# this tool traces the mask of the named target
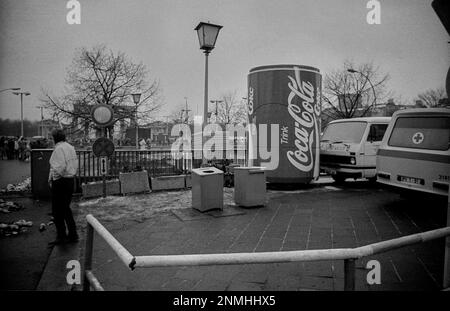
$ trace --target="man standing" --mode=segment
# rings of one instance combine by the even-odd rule
[[[49,161],[50,165],[49,184],[52,190],[52,212],[57,233],[56,240],[48,244],[60,244],[68,242],[78,242],[78,236],[75,223],[70,206],[74,185],[74,179],[78,166],[78,162],[76,153],[74,147],[65,141],[66,139],[64,131],[60,129],[55,129],[52,134],[55,145],[54,150]],[[66,234],[66,226],[68,231]]]

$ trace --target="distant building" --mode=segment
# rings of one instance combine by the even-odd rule
[[[138,126],[138,136],[139,140],[144,139],[151,145],[147,147],[159,147],[168,146],[174,139],[170,139],[170,131],[173,125],[173,124],[165,122],[159,121],[155,121],[150,123]],[[126,128],[125,136],[125,140],[135,142],[136,136],[136,128],[134,123],[133,126]]]
[[[40,124],[41,131],[40,129],[41,136],[48,139],[52,139],[51,132],[55,129],[60,128],[60,124],[56,121],[49,119],[44,119]]]
[[[169,124],[166,122],[159,121],[155,121],[146,125],[147,126],[145,127],[150,129],[150,139],[152,143],[161,144],[167,144],[168,142],[169,130]]]

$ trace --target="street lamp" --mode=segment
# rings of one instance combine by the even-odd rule
[[[137,151],[139,149],[138,140],[138,105],[140,101],[141,95],[141,93],[134,93],[136,94],[132,94],[133,100],[134,104],[135,102],[136,107],[135,122],[136,132],[135,136],[136,135],[135,139],[136,141],[136,147]]]
[[[200,22],[195,29],[197,33],[199,41],[200,49],[204,51],[205,57],[205,80],[204,101],[204,105],[202,125],[202,132],[207,122],[208,106],[208,56],[212,49],[214,49],[218,34],[220,30],[223,26],[202,22]],[[203,164],[205,164],[206,160],[203,153],[203,139],[202,140],[202,152]],[[202,133],[202,139],[204,137]]]
[[[192,110],[188,109],[188,104],[187,99],[189,98],[185,97],[184,96],[185,102],[185,109],[182,109],[182,114],[184,114],[185,112],[186,115],[184,119],[184,122],[182,116],[181,118],[181,123],[185,123],[188,124],[189,120],[189,112]]]
[[[21,89],[19,88],[6,88],[8,89],[4,89],[0,90],[0,92],[6,91],[8,90],[12,90],[16,91]]]
[[[211,103],[215,103],[215,107],[216,108],[215,110],[216,122],[217,124],[218,109],[218,105],[219,103],[223,103],[223,100],[210,100]]]
[[[40,109],[41,113],[41,117],[40,132],[40,136],[44,136],[43,133],[43,119],[44,121],[43,112],[44,107],[43,106],[39,106],[35,108]]]
[[[13,92],[14,95],[20,95],[21,103],[21,134],[22,138],[24,136],[23,117],[23,95],[28,96],[32,94],[29,92]]]
[[[360,71],[351,68],[346,70],[351,73],[358,73],[364,77],[365,77],[367,81],[368,81],[371,86],[373,93],[374,97],[372,105],[373,106],[372,108],[373,110],[376,106],[376,95],[374,87],[368,76]]]

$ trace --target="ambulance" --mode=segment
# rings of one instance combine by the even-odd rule
[[[450,109],[444,108],[427,108],[423,109],[408,109],[395,112],[378,151],[377,162],[377,182],[401,189],[407,189],[416,192],[428,193],[445,196],[449,195],[450,171]]]

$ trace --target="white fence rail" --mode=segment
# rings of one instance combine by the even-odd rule
[[[229,265],[242,264],[251,264],[320,261],[344,260],[344,290],[355,290],[355,260],[364,257],[407,246],[450,236],[450,226],[434,230],[401,237],[356,248],[332,249],[307,250],[272,252],[240,253],[168,255],[134,256],[127,251],[102,225],[93,215],[86,215],[88,226],[86,241],[84,283],[83,290],[89,291],[91,287],[95,290],[104,290],[92,271],[92,262],[94,231],[100,235],[129,269],[141,268],[179,266]],[[444,275],[444,282],[450,277]]]

